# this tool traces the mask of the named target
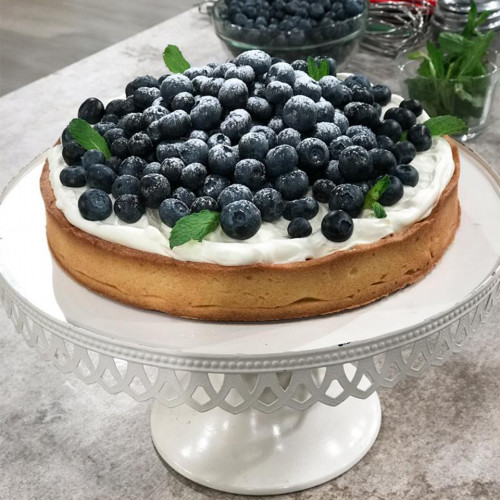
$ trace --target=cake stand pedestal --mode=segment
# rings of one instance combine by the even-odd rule
[[[86,383],[97,383],[111,393],[125,392],[139,401],[153,400],[151,415],[151,433],[158,452],[175,470],[196,482],[223,491],[246,494],[277,494],[301,490],[334,478],[350,468],[366,454],[376,439],[382,415],[376,390],[381,387],[390,388],[407,376],[418,377],[430,366],[440,366],[473,335],[500,293],[500,230],[500,180],[482,158],[460,145],[462,165],[459,193],[462,209],[462,223],[455,240],[435,270],[420,282],[368,306],[352,311],[308,320],[253,324],[190,321],[126,306],[91,293],[68,277],[52,259],[45,238],[44,209],[38,186],[44,155],[34,160],[9,185],[0,199],[0,297],[11,320],[26,342],[65,373],[73,373]]]

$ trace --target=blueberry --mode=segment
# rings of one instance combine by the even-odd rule
[[[222,114],[222,105],[216,97],[208,96],[202,96],[195,104],[190,114],[192,125],[195,129],[204,130],[210,130],[219,126]]]
[[[360,146],[367,150],[370,150],[377,147],[377,143],[376,136],[372,133],[366,133],[362,132],[354,135],[351,138],[353,145]]]
[[[147,174],[141,178],[140,194],[145,206],[149,208],[158,208],[163,200],[170,197],[171,193],[171,189],[170,184],[166,177],[160,174]]]
[[[175,186],[179,181],[181,177],[181,172],[185,166],[183,161],[179,158],[165,158],[161,163],[159,173],[168,179],[171,185]]]
[[[125,113],[124,106],[125,100],[123,99],[114,99],[108,103],[105,109],[105,113],[108,114],[113,114],[119,117],[123,116]]]
[[[370,178],[373,172],[373,163],[371,158],[366,150],[359,146],[349,146],[340,154],[339,161],[339,170],[344,179],[349,182],[354,182],[366,180]]]
[[[266,122],[272,117],[273,111],[272,107],[265,98],[258,97],[250,97],[247,102],[246,110],[250,113],[252,119],[262,122]]]
[[[297,147],[301,140],[300,132],[292,128],[286,128],[279,133],[277,137],[278,145],[289,145],[295,148]]]
[[[145,167],[143,171],[143,175],[146,175],[152,173],[162,173],[161,170],[161,164],[158,162],[151,162]]]
[[[122,129],[116,127],[109,130],[105,132],[103,136],[109,147],[116,139],[121,138],[125,138],[125,131]]]
[[[141,87],[154,87],[159,88],[160,86],[158,79],[150,75],[146,75],[142,76],[136,77],[133,81],[128,83],[125,90],[127,96],[132,96],[137,89]]]
[[[206,143],[199,139],[191,139],[183,143],[182,143],[179,149],[179,154],[181,159],[186,166],[192,163],[197,163],[206,164],[208,156],[209,149]]]
[[[256,192],[253,198],[253,202],[259,210],[263,221],[270,222],[277,220],[282,216],[284,207],[282,196],[278,191],[272,188],[265,188]]]
[[[420,116],[422,114],[423,110],[421,103],[418,100],[414,99],[404,99],[404,100],[400,102],[399,107],[408,109],[409,110],[413,112],[416,117]]]
[[[325,122],[320,122],[315,125],[312,133],[313,137],[319,139],[328,145],[335,139],[341,136],[341,132],[338,126],[333,123]]]
[[[146,108],[143,113],[143,117],[144,123],[148,126],[153,122],[159,120],[169,112],[165,108],[158,106],[151,106]]]
[[[374,104],[374,98],[371,90],[361,86],[356,85],[351,88],[352,94],[352,102],[361,102],[366,103],[372,105]]]
[[[380,119],[382,115],[382,106],[379,104],[375,102],[372,105],[375,109],[377,113],[377,116],[380,122]]]
[[[352,184],[341,184],[332,189],[328,203],[329,203],[329,210],[342,210],[348,213],[352,217],[356,217],[361,213],[363,208],[365,195],[361,188],[359,186]]]
[[[180,110],[176,110],[165,116],[160,123],[160,129],[163,136],[169,139],[173,139],[183,137],[187,135],[191,128],[191,117],[184,111]]]
[[[409,164],[415,158],[416,154],[416,148],[411,142],[407,141],[401,141],[391,146],[390,150],[395,157],[398,164]]]
[[[401,164],[392,169],[391,174],[397,177],[401,181],[403,185],[411,186],[412,187],[416,186],[419,180],[419,174],[417,170],[411,165]]]
[[[248,88],[246,84],[240,80],[235,78],[231,78],[226,80],[219,91],[218,98],[224,108],[232,110],[240,108],[245,108],[248,100]]]
[[[204,165],[197,163],[193,163],[183,168],[180,177],[180,181],[183,186],[189,189],[194,190],[201,188],[207,176],[207,171]]]
[[[217,200],[219,196],[224,189],[230,185],[230,180],[223,176],[211,174],[206,177],[202,189],[202,194],[205,196],[209,196],[215,200]]]
[[[397,177],[393,175],[389,175],[390,182],[389,186],[379,198],[379,203],[385,206],[391,206],[398,202],[402,197],[404,193],[404,189],[401,180]]]
[[[181,92],[174,97],[171,104],[171,110],[181,110],[187,112],[185,113],[190,113],[194,105],[195,100],[192,94],[188,92]]]
[[[202,95],[215,97],[217,98],[221,88],[225,81],[223,78],[210,78],[203,82],[200,87],[200,92]]]
[[[382,106],[386,106],[390,102],[392,95],[390,88],[385,85],[374,85],[371,89],[375,102]]]
[[[348,240],[352,235],[354,227],[353,220],[349,214],[342,210],[335,210],[325,215],[322,221],[321,230],[324,236],[328,239],[335,242],[342,242]]]
[[[349,126],[349,122],[348,120],[342,112],[338,110],[335,110],[334,119],[333,118],[333,123],[338,126],[341,131],[342,134],[345,134]]]
[[[69,126],[65,127],[61,135],[61,139],[63,146],[67,143],[74,140],[73,136],[71,135],[69,131],[68,127]]]
[[[319,211],[319,206],[317,202],[314,198],[310,197],[304,197],[296,200],[288,201],[284,204],[283,217],[287,220],[292,220],[298,217],[302,217],[306,219],[311,219],[317,215]]]
[[[294,96],[288,100],[283,109],[283,120],[286,126],[293,128],[301,132],[307,131],[313,128],[317,120],[317,110],[314,101],[305,96]]]
[[[82,155],[81,163],[84,168],[88,168],[90,165],[98,163],[100,164],[104,164],[106,160],[104,155],[101,151],[93,149],[94,150],[88,150]]]
[[[384,135],[390,138],[393,142],[397,142],[400,138],[402,133],[402,129],[400,124],[395,120],[390,118],[384,120],[377,124],[374,129],[377,135]]]
[[[255,159],[261,161],[263,161],[266,155],[269,150],[269,145],[266,137],[262,134],[254,132],[249,132],[243,136],[240,140],[238,146],[240,159],[250,158]]]
[[[113,170],[109,167],[103,164],[95,164],[90,166],[87,170],[87,184],[90,186],[88,187],[102,190],[107,193],[111,193],[112,186],[117,176]]]
[[[233,238],[239,240],[244,240],[250,238],[256,234],[260,227],[262,220],[259,210],[251,201],[243,200],[239,200],[228,204],[222,210],[220,218],[221,227],[224,233]]]
[[[163,223],[170,227],[174,227],[177,221],[183,217],[190,214],[191,212],[190,208],[182,201],[178,199],[174,198],[167,198],[160,203],[159,210],[159,217]]]
[[[344,92],[343,87],[340,81],[334,76],[328,75],[323,77],[319,80],[319,84],[321,88],[322,92],[322,97],[328,101],[334,106],[338,106],[342,103],[344,96]]]
[[[124,159],[121,163],[118,169],[118,175],[125,175],[125,174],[134,176],[140,178],[142,175],[144,169],[147,165],[146,161],[139,157],[131,156]]]
[[[356,135],[359,134],[365,134],[370,135],[375,139],[376,137],[374,133],[369,127],[362,125],[353,125],[347,128],[346,135],[351,138]]]
[[[126,136],[131,136],[134,134],[143,130],[147,127],[142,113],[129,113],[122,118],[117,126],[121,126],[125,132]]]
[[[275,116],[268,122],[267,126],[271,129],[277,134],[281,132],[281,131],[285,129],[285,125],[282,118],[279,116]]]
[[[59,177],[61,182],[64,186],[71,187],[82,187],[86,185],[86,169],[82,166],[75,165],[77,166],[69,166],[62,169]]]
[[[312,229],[311,225],[307,219],[302,217],[297,217],[290,222],[287,228],[288,235],[292,238],[301,238],[306,237],[312,234]]]
[[[255,132],[259,133],[264,134],[268,142],[270,148],[274,148],[277,144],[277,135],[275,131],[269,127],[267,126],[261,125],[257,125],[252,127],[251,126],[250,132]]]
[[[334,122],[335,110],[331,103],[323,99],[316,103],[317,115],[317,122]]]
[[[285,200],[292,200],[300,198],[307,193],[309,186],[309,178],[305,172],[297,169],[281,175],[276,179],[275,186]]]
[[[335,160],[339,160],[341,152],[348,147],[353,145],[351,138],[345,135],[340,135],[339,137],[335,138],[330,142],[329,146],[330,158]]]
[[[413,112],[406,108],[391,108],[387,110],[384,116],[384,119],[393,119],[399,123],[403,131],[407,130],[416,124],[416,117]]]
[[[363,75],[359,74],[352,74],[345,79],[343,83],[348,87],[359,86],[361,86],[369,89],[371,88],[371,84],[369,80]]]
[[[300,95],[305,96],[311,99],[315,102],[317,102],[320,100],[322,93],[321,87],[316,81],[309,77],[302,77],[296,79],[293,87],[293,92],[295,96]]]
[[[171,103],[175,96],[182,92],[187,92],[191,94],[194,94],[193,84],[189,78],[181,74],[174,74],[167,77],[162,83],[160,88],[162,97],[167,103]]]
[[[425,151],[431,148],[432,144],[432,139],[431,132],[428,127],[422,124],[416,124],[409,129],[407,133],[407,138],[415,147],[416,151],[420,152]]]
[[[140,191],[140,182],[135,176],[125,174],[124,175],[117,176],[112,185],[111,192],[115,199],[125,194],[139,195]]]
[[[236,164],[234,175],[234,179],[236,183],[244,185],[255,191],[263,187],[266,177],[266,170],[263,163],[254,159],[243,159]]]
[[[319,179],[314,182],[312,189],[313,196],[317,201],[325,203],[329,201],[331,191],[335,187],[335,183],[328,179]]]
[[[229,68],[224,76],[225,80],[234,79],[238,79],[244,82],[248,87],[252,85],[255,79],[255,73],[252,67],[248,65],[241,65],[243,66],[233,67]]]
[[[279,145],[268,152],[264,161],[268,174],[272,178],[276,178],[281,175],[285,174],[292,171],[297,167],[299,158],[296,150],[293,146],[287,145]]]
[[[237,109],[230,112],[221,124],[220,128],[222,133],[224,134],[234,143],[238,142],[244,134],[248,132],[252,126],[252,122],[250,114],[245,109]]]
[[[148,135],[142,132],[140,132],[133,135],[128,141],[127,145],[129,154],[135,156],[145,157],[153,151],[153,145],[151,140]],[[119,154],[113,152],[113,155],[120,156]]]
[[[231,177],[234,173],[234,170],[236,165],[239,160],[239,155],[229,146],[225,144],[218,144],[209,150],[208,157],[208,164],[210,173]]]
[[[191,80],[192,80],[198,76],[214,77],[213,76],[213,69],[211,66],[207,65],[206,66],[196,67],[191,67],[186,70],[185,70],[183,74]]]
[[[214,211],[219,211],[219,206],[216,200],[209,196],[200,196],[195,199],[190,208],[193,213],[200,212],[203,210]]]
[[[385,149],[390,149],[394,144],[394,143],[388,136],[384,135],[377,135],[376,138],[378,148]]]
[[[192,79],[192,83],[194,91],[193,95],[202,93],[201,92],[201,88],[206,82],[210,81],[210,78],[204,75],[199,75]]]
[[[111,200],[105,191],[98,189],[88,189],[78,198],[78,208],[80,213],[84,219],[92,221],[104,220],[111,215],[113,208]]]
[[[246,186],[239,184],[232,184],[224,189],[219,196],[217,200],[221,209],[233,202],[240,200],[245,200],[252,201],[252,193],[250,189]]]
[[[196,196],[192,191],[185,188],[181,186],[175,189],[172,194],[172,198],[178,199],[179,200],[183,202],[186,206],[190,207],[196,198]]]
[[[287,102],[293,95],[293,90],[291,86],[286,83],[277,80],[269,83],[265,90],[265,97],[269,103],[274,104],[283,104]]]
[[[365,7],[364,1],[360,0],[347,0],[345,3],[345,9],[347,16],[352,17],[356,16],[360,14],[364,11]]]
[[[291,65],[294,70],[299,70],[305,72],[307,72],[308,68],[307,66],[307,62],[304,60],[299,59],[292,62]]]
[[[219,144],[224,144],[228,146],[231,146],[231,141],[228,137],[221,133],[216,133],[212,135],[208,139],[207,143],[209,150],[213,148],[215,146]]]
[[[252,67],[256,75],[262,75],[266,73],[269,69],[271,65],[271,58],[266,52],[259,50],[251,50],[241,53],[236,59],[236,63],[239,65],[247,65]]]
[[[78,113],[78,118],[82,119],[86,121],[91,124],[95,124],[101,120],[105,112],[104,105],[99,99],[91,97],[87,99],[83,102],[79,108]]]
[[[377,112],[375,108],[371,105],[363,102],[351,102],[346,105],[344,109],[344,113],[350,124],[351,125],[364,125],[368,127],[375,126],[379,121]]]
[[[71,166],[80,164],[81,159],[85,152],[85,149],[81,146],[76,141],[72,140],[63,145],[62,151],[62,155],[64,160],[67,164]]]
[[[209,135],[206,131],[200,130],[192,130],[189,136],[189,139],[197,139],[202,141],[205,143],[207,143],[209,139]]]
[[[143,110],[151,106],[156,99],[161,96],[160,89],[153,87],[140,87],[133,93],[133,101],[136,108],[140,110]]]
[[[266,99],[265,98],[265,91],[266,85],[263,83],[259,82],[255,82],[253,86],[249,90],[249,96],[252,97],[257,97]]]
[[[112,156],[107,160],[106,160],[105,164],[108,166],[116,173],[118,172],[119,168],[120,165],[123,160],[117,157]]]
[[[118,116],[109,114],[110,115],[107,114],[103,116],[102,121],[98,123],[93,125],[94,130],[96,130],[100,135],[104,135],[105,132],[116,126],[119,120]]]
[[[345,179],[340,172],[339,167],[339,160],[331,160],[328,165],[324,172],[324,177],[328,180],[332,181],[336,184],[341,184],[345,183]]]
[[[267,77],[268,83],[274,81],[280,81],[288,84],[293,87],[296,78],[295,71],[291,65],[285,62],[279,62],[272,65],[269,69],[267,73]]]
[[[137,222],[141,218],[145,211],[144,207],[141,202],[139,196],[132,194],[123,194],[116,198],[114,205],[114,211],[118,218],[127,223],[133,223]]]
[[[297,152],[298,154],[300,167],[308,173],[317,173],[324,169],[327,165],[329,160],[329,153],[328,146],[322,140],[315,138],[306,138],[301,142],[297,148]]]
[[[374,169],[378,173],[387,173],[397,166],[397,162],[393,154],[389,151],[385,149],[375,148],[370,150],[369,154],[372,159]]]

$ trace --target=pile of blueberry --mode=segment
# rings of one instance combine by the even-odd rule
[[[366,193],[379,177],[389,173],[390,186],[378,201],[383,205],[393,205],[403,196],[403,185],[416,186],[419,173],[410,164],[417,152],[431,148],[430,130],[415,122],[423,110],[416,100],[404,100],[399,107],[390,108],[381,116],[382,107],[390,102],[391,92],[388,86],[371,84],[364,75],[355,74],[342,81],[330,74],[315,82],[306,72],[307,65],[302,59],[289,64],[258,50],[245,52],[230,62],[190,68],[183,73],[159,77],[141,76],[126,85],[126,98],[113,100],[105,106],[97,98],[89,98],[79,107],[78,116],[91,124],[106,140],[112,155],[108,160],[97,150],[84,150],[72,137],[67,128],[62,133],[62,153],[67,166],[60,173],[61,184],[72,187],[89,186],[77,202],[81,215],[87,220],[103,220],[113,212],[124,222],[133,223],[139,220],[147,208],[158,210],[160,220],[171,228],[183,216],[204,210],[219,211],[222,230],[230,237],[242,240],[256,235],[263,221],[272,222],[284,217],[289,222],[288,233],[291,238],[308,236],[312,231],[309,220],[318,214],[319,203],[328,204],[329,211],[322,221],[321,229],[325,237],[333,241],[346,241],[353,232],[353,219],[361,214]],[[328,60],[331,73],[335,72],[335,61]],[[399,140],[405,130],[408,140]]]

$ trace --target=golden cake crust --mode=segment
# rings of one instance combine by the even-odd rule
[[[134,249],[98,238],[71,225],[56,205],[49,177],[48,161],[44,166],[40,181],[41,192],[45,203],[47,219],[47,239],[53,255],[60,265],[77,281],[100,294],[137,307],[156,310],[187,318],[221,321],[265,321],[308,317],[327,314],[362,306],[418,281],[431,271],[452,241],[460,222],[460,208],[458,200],[459,158],[457,147],[451,142],[455,172],[430,215],[400,233],[386,237],[374,243],[361,245],[316,259],[286,264],[260,264],[240,266],[223,266],[216,264],[180,261],[164,256]]]

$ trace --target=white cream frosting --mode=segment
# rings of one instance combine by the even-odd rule
[[[103,221],[87,221],[80,215],[77,204],[79,197],[87,188],[71,188],[63,186],[59,179],[60,172],[66,166],[62,158],[62,147],[58,145],[51,149],[48,156],[51,182],[56,200],[56,205],[72,225],[88,233],[105,240],[139,250],[159,254],[183,261],[214,263],[227,266],[236,266],[263,263],[287,263],[322,257],[337,251],[375,242],[389,235],[400,232],[416,222],[425,218],[429,215],[455,171],[451,148],[444,138],[433,138],[432,147],[427,151],[418,154],[411,164],[419,171],[419,183],[414,187],[405,186],[403,198],[393,206],[386,208],[387,218],[375,219],[371,210],[364,210],[359,218],[354,219],[354,232],[347,241],[338,243],[330,241],[321,233],[321,220],[328,210],[326,204],[320,203],[319,213],[311,220],[312,234],[305,238],[290,239],[287,232],[288,221],[284,219],[272,223],[264,222],[255,236],[243,241],[235,240],[225,235],[219,226],[201,242],[192,241],[173,249],[169,248],[169,237],[171,229],[160,221],[157,210],[148,209],[139,221],[133,224],[124,223],[113,213]],[[387,108],[397,106],[402,98],[394,94]],[[429,116],[424,113],[419,117],[419,122],[425,121]]]

